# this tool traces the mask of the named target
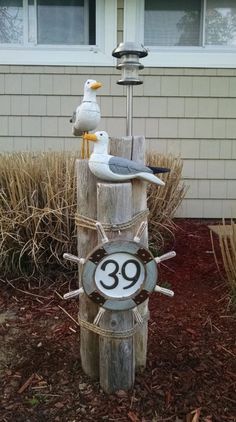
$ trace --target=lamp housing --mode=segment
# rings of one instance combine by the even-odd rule
[[[139,70],[143,69],[144,67],[139,61],[140,58],[146,57],[148,53],[144,46],[138,43],[132,42],[126,42],[124,43],[120,43],[117,48],[113,50],[112,55],[120,60],[116,68],[121,70],[121,79],[117,81],[118,84],[123,85],[139,85],[144,82],[139,78]]]

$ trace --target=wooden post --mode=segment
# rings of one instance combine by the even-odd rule
[[[148,324],[147,317],[149,312],[148,309],[148,299],[144,302],[138,306],[139,313],[146,320],[141,327],[140,327],[135,335],[135,347],[136,369],[139,370],[143,370],[146,366],[147,351],[148,329]],[[133,214],[135,214],[146,209],[147,207],[147,183],[143,181],[137,179],[132,181],[133,193]],[[142,136],[133,136],[133,143],[131,159],[138,162],[143,164],[145,161],[145,138]],[[147,229],[143,236],[141,242],[144,246],[148,246],[148,231]]]
[[[112,138],[110,141],[110,151],[111,155],[118,156],[129,159],[131,159],[132,149],[132,137],[125,137],[121,138]]]
[[[95,219],[97,218],[96,184],[97,180],[95,176],[90,172],[87,160],[76,160],[77,186],[77,209],[79,214]],[[92,378],[99,378],[99,342],[98,335],[84,328],[81,328],[80,333],[80,352],[82,368],[86,374]],[[88,255],[88,254],[97,244],[97,231],[84,228],[79,226],[77,234],[78,256],[84,258]],[[79,312],[80,318],[92,323],[98,311],[98,306],[89,299],[85,294],[81,294],[79,300]],[[81,271],[79,271],[79,285],[80,283],[80,275]]]
[[[100,354],[100,385],[106,393],[112,393],[118,390],[125,390],[129,389],[133,386],[135,374],[135,362],[134,353],[133,336],[125,339],[114,339],[100,336],[99,342]],[[98,183],[97,190],[98,220],[102,223],[117,224],[128,221],[132,218],[132,188],[131,183],[118,183],[114,184],[108,183]],[[100,327],[110,330],[117,331],[123,331],[133,328],[133,314],[131,310],[126,311],[106,311],[103,316],[100,322]],[[108,239],[116,238],[125,239],[132,239],[132,230],[128,231],[122,231],[120,235],[116,232],[107,232]]]
[[[79,214],[97,220],[97,178],[90,172],[87,160],[78,159],[76,162],[77,188],[77,210]],[[99,377],[99,340],[98,335],[84,328],[81,328],[80,333],[80,352],[82,368],[87,375],[95,379]],[[97,246],[98,241],[97,236],[97,232],[82,227],[78,227],[77,236],[78,256],[83,258],[87,256],[92,249]],[[85,294],[81,294],[79,301],[79,312],[80,318],[92,323],[98,311],[98,306],[89,299]],[[111,139],[111,153],[115,155],[119,155],[124,157],[131,158],[132,138],[127,136],[127,138]],[[79,286],[80,282],[81,266],[79,269]]]
[[[147,336],[147,321],[134,336],[126,339],[112,339],[98,336],[87,329],[81,328],[80,343],[81,362],[84,372],[92,378],[98,378],[100,364],[100,384],[108,394],[120,389],[130,389],[134,383],[135,359],[137,368],[144,368],[146,364]],[[76,160],[78,213],[82,215],[99,221],[103,223],[111,223],[116,224],[130,220],[138,212],[146,209],[146,183],[135,179],[132,183],[97,183],[97,180],[89,170],[87,160]],[[145,137],[128,137],[121,139],[111,139],[111,154],[141,162],[144,162],[145,153],[144,148]],[[105,311],[100,323],[101,327],[115,331],[127,330],[133,327],[133,311]],[[89,229],[78,227],[78,256],[85,258],[92,249],[98,245],[97,232]],[[92,323],[98,312],[98,306],[83,293],[80,298],[79,314],[80,318]],[[129,230],[121,233],[121,239],[132,239],[138,227],[134,227]],[[139,311],[144,318],[148,315],[147,301],[139,307]],[[118,238],[118,232],[107,233],[109,239]],[[147,233],[145,233],[141,243],[147,245]]]

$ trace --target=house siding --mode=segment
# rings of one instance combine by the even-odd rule
[[[236,215],[236,69],[146,68],[141,72],[144,84],[134,88],[133,111],[133,133],[136,135],[145,134],[147,142],[147,151],[152,152],[170,153],[184,158],[183,179],[189,188],[186,197],[177,213],[179,217],[217,218],[221,217],[230,218]],[[38,66],[0,66],[0,152],[78,150],[80,141],[71,135],[71,125],[68,120],[81,99],[81,93],[84,82],[88,77],[97,78],[104,85],[98,93],[98,100],[102,113],[102,119],[99,128],[107,131],[109,135],[118,137],[125,135],[126,117],[126,107],[125,88],[116,83],[121,73],[113,68]],[[122,37],[123,10],[118,11],[118,37]]]

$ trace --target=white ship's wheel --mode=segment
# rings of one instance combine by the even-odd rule
[[[99,324],[100,319],[105,310],[116,311],[123,311],[132,309],[138,322],[142,324],[142,319],[137,310],[137,306],[146,300],[150,293],[154,291],[172,297],[175,293],[168,289],[161,287],[156,284],[158,277],[157,264],[176,255],[174,250],[159,257],[154,257],[150,251],[140,243],[140,239],[147,226],[147,223],[142,223],[132,241],[120,240],[109,241],[101,224],[97,222],[96,227],[102,241],[85,259],[66,253],[62,256],[66,259],[81,265],[81,288],[67,293],[63,296],[66,300],[84,293],[94,302],[101,307],[94,321],[94,324]]]
[[[158,276],[157,265],[153,256],[150,251],[139,243],[132,241],[121,241],[110,241],[100,245],[87,257],[83,266],[81,280],[83,288],[88,297],[100,306],[108,310],[127,310],[135,307],[147,299],[149,295],[154,289],[156,285]]]

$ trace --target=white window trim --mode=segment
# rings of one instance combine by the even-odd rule
[[[96,38],[97,46],[91,46],[44,46],[40,45],[34,46],[8,45],[0,46],[0,64],[17,65],[53,65],[74,66],[78,65],[83,66],[115,66],[115,60],[112,56],[112,52],[117,44],[117,0],[96,0]]]
[[[200,47],[152,47],[146,46],[149,52],[148,56],[143,59],[143,64],[148,67],[190,67],[223,68],[236,68],[236,48],[208,46]],[[135,41],[144,44],[144,0],[124,0],[124,41]]]

